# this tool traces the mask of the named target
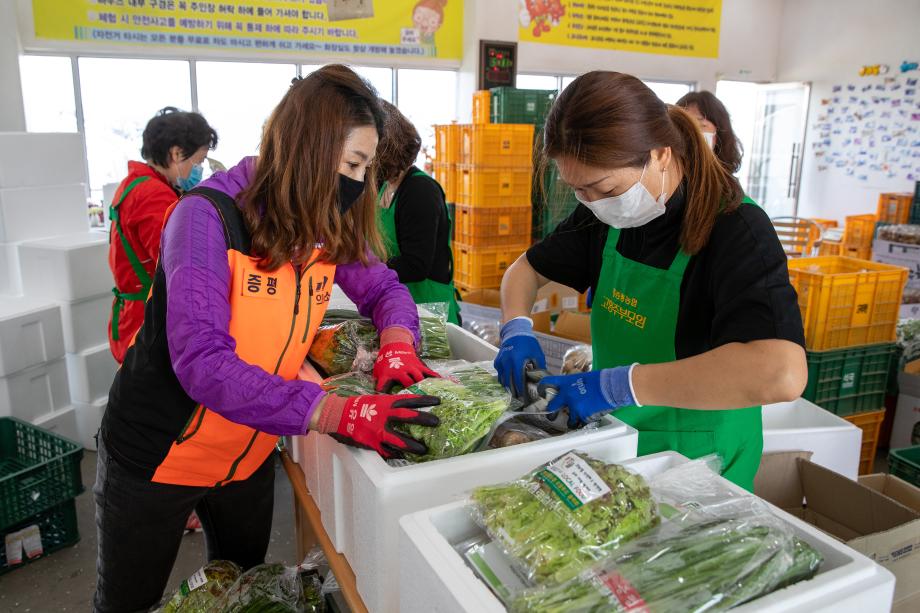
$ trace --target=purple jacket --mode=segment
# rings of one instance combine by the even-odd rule
[[[231,277],[222,223],[219,214],[206,199],[188,196],[174,211],[162,234],[160,263],[167,281],[167,300],[166,332],[172,365],[179,382],[190,397],[229,420],[270,434],[293,435],[306,433],[313,412],[325,394],[317,384],[298,380],[288,381],[241,360],[235,352],[236,341],[229,335]],[[335,281],[365,316],[370,316],[378,330],[394,326],[407,328],[419,339],[419,324],[415,305],[407,289],[399,283],[396,273],[373,257],[367,266],[357,263],[337,266]],[[256,158],[248,157],[227,172],[218,173],[201,184],[235,196],[249,183]]]

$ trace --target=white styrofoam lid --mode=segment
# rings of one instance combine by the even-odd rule
[[[70,249],[75,247],[88,246],[92,246],[108,243],[108,235],[103,232],[89,231],[74,234],[70,234],[21,243],[21,247],[32,247],[48,249]]]
[[[57,308],[56,304],[48,300],[25,296],[7,297],[3,296],[0,300],[0,319],[4,319],[53,308]]]

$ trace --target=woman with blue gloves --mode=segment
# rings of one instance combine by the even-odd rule
[[[761,405],[796,399],[805,387],[807,375],[803,330],[795,291],[789,283],[786,257],[766,213],[745,196],[736,179],[721,165],[705,141],[694,119],[680,108],[662,103],[638,78],[614,72],[591,72],[576,79],[558,98],[546,119],[543,152],[582,203],[554,232],[523,255],[506,271],[501,288],[504,325],[496,365],[501,380],[516,396],[525,397],[526,370],[545,368],[545,359],[528,319],[539,287],[553,280],[594,295],[591,322],[594,370],[588,373],[543,378],[540,389],[555,389],[549,411],[568,410],[570,426],[608,412],[639,430],[639,456],[671,449],[693,458],[716,453],[722,458],[723,476],[751,491],[762,452]]]

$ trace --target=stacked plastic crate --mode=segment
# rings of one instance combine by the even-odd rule
[[[860,259],[837,256],[820,256],[812,258],[790,259],[789,264],[790,279],[797,291],[805,332],[809,377],[803,397],[849,421],[863,430],[860,474],[871,472],[876,452],[880,428],[885,412],[883,407],[893,359],[896,353],[896,327],[903,293],[909,272],[904,268]]]

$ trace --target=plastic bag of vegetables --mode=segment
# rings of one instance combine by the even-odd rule
[[[648,486],[643,478],[616,464],[607,464],[582,453],[570,452],[540,467],[523,479],[509,483],[478,488],[472,492],[475,519],[501,546],[526,578],[539,584],[561,583],[575,577],[592,563],[604,558],[624,542],[655,526],[660,520]]]
[[[322,613],[324,609],[324,601],[321,593],[322,585],[314,569],[305,569],[301,566],[287,567],[278,563],[259,565],[243,573],[233,585],[210,610],[225,613]]]
[[[419,355],[424,359],[447,359],[451,357],[451,353],[447,331],[448,303],[425,303],[418,306],[418,311],[421,329],[421,344]]]
[[[788,526],[752,499],[740,505],[729,503],[739,513],[719,513],[714,516],[688,514],[681,519],[666,521],[659,527],[625,545],[609,557],[575,578],[560,585],[539,587],[523,591],[514,601],[510,609],[515,613],[561,613],[595,611],[637,611],[661,613],[692,611],[722,611],[757,598],[789,583],[813,576],[822,557],[808,545],[794,538]]]
[[[431,412],[440,417],[440,424],[434,428],[412,425],[399,425],[398,428],[427,445],[428,453],[422,456],[407,456],[411,461],[422,462],[462,455],[473,451],[480,439],[490,432],[493,424],[511,405],[512,397],[501,385],[493,373],[479,365],[467,362],[460,362],[439,371],[444,378],[433,378],[425,379],[406,389],[408,393],[438,396],[442,404],[431,408]]]
[[[227,592],[241,576],[242,572],[239,566],[230,561],[222,560],[217,560],[208,563],[186,580],[182,582],[178,588],[159,610],[159,613],[208,613],[214,610],[215,602]]]
[[[593,360],[593,353],[591,345],[580,344],[569,348],[564,354],[561,372],[563,374],[569,374],[589,372],[592,368]]]
[[[322,380],[321,388],[325,391],[339,396],[346,397],[376,394],[373,378],[369,375],[361,372],[349,372]]]

